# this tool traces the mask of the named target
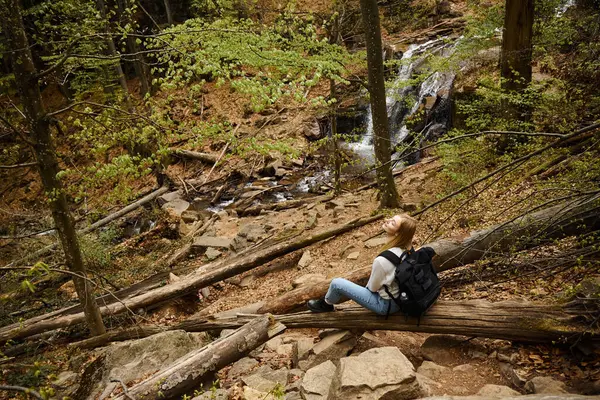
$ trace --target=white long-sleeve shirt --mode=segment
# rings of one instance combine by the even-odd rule
[[[385,285],[392,295],[397,298],[399,294],[399,288],[397,283],[395,280],[395,265],[385,258],[378,255],[373,262],[371,274],[366,287],[372,292],[378,292],[383,299],[390,299],[384,288]],[[404,250],[398,247],[388,249],[399,257],[401,257]]]

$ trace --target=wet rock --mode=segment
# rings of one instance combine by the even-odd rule
[[[449,369],[448,367],[442,366],[430,361],[424,361],[420,367],[417,370],[418,373],[433,380],[438,380],[444,375],[448,373]]]
[[[303,378],[301,386],[301,393],[304,400],[328,400],[329,398],[331,386],[337,369],[335,365],[329,360],[328,360],[308,370]]]
[[[390,240],[386,237],[378,237],[380,238],[376,238],[370,239],[365,242],[365,246],[370,249],[371,248],[379,247],[382,246],[388,242]]]
[[[477,396],[484,396],[495,397],[495,398],[503,396],[519,396],[520,393],[506,386],[489,384],[486,384],[478,391]]]
[[[313,260],[311,255],[309,251],[307,250],[305,251],[304,251],[301,258],[298,262],[298,267],[300,268],[304,268],[308,266]]]
[[[319,123],[316,118],[312,118],[304,122],[300,130],[303,135],[309,140],[312,141],[320,139],[324,136],[321,131]]]
[[[550,394],[557,395],[567,393],[566,388],[564,383],[554,379],[550,377],[543,376],[539,376],[533,378],[525,384],[525,389],[528,393],[541,394]]]
[[[232,239],[224,237],[201,236],[195,238],[191,248],[194,250],[202,250],[210,247],[217,248],[221,248],[228,249],[232,243]]]
[[[382,347],[368,350],[355,357],[348,357],[341,359],[338,377],[340,382],[339,387],[336,391],[334,398],[353,400],[357,399],[366,400],[378,400],[383,398],[396,399],[412,399],[418,397],[424,392],[418,381],[412,363],[395,347]]]
[[[295,288],[308,285],[311,285],[327,280],[326,276],[321,274],[307,274],[295,279],[292,283],[292,287]]]

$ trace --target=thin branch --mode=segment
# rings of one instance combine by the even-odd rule
[[[11,169],[24,168],[37,165],[39,163],[35,162],[32,162],[28,163],[19,164],[9,165],[0,165],[0,169]]]
[[[559,139],[538,150],[529,153],[491,172],[471,183],[462,187],[439,200],[429,205],[412,216],[420,215],[429,209],[463,192],[473,186],[495,175],[512,166],[523,162],[530,159],[535,156],[540,154],[549,149],[567,140],[600,127],[600,123],[597,123],[567,135],[563,136]],[[434,146],[432,145],[428,147]]]
[[[50,74],[61,67],[69,59],[71,55],[71,51],[74,46],[81,38],[77,38],[68,45],[63,56],[52,66],[45,70],[40,72],[36,76],[36,78],[39,79]]]
[[[0,390],[9,391],[15,391],[22,392],[40,400],[44,400],[44,398],[36,391],[35,390],[20,386],[10,385],[0,385]]]

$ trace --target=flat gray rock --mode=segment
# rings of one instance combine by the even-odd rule
[[[337,369],[333,362],[328,360],[308,370],[304,377],[300,388],[302,396],[305,400],[328,400],[332,383]]]
[[[387,237],[377,237],[379,238],[374,238],[370,239],[365,242],[365,246],[368,248],[373,248],[382,246],[386,244],[389,240]]]
[[[424,392],[417,379],[412,363],[395,347],[383,347],[368,350],[355,357],[347,357],[340,360],[339,376],[340,384],[335,394],[334,398],[354,400],[404,399],[413,399],[418,397]]]
[[[195,238],[192,247],[199,248],[207,248],[211,247],[216,248],[223,248],[228,249],[231,245],[232,239],[224,237],[201,236]]]

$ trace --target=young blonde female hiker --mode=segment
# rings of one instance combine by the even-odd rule
[[[325,298],[309,300],[307,306],[312,312],[327,312],[334,311],[333,305],[350,299],[364,307],[381,315],[385,315],[399,311],[401,307],[388,295],[388,291],[395,299],[399,296],[399,288],[395,278],[395,265],[384,257],[378,255],[373,262],[371,275],[365,288],[343,278],[333,278]],[[404,213],[385,220],[382,227],[390,239],[385,248],[403,260],[412,246],[412,242],[416,227],[416,220]]]

